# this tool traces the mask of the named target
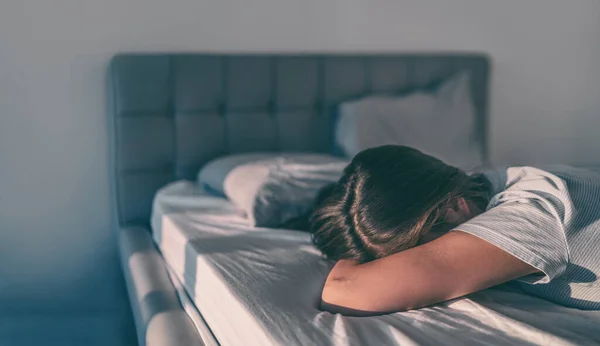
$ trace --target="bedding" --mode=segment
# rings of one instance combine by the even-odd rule
[[[370,96],[340,104],[335,132],[336,144],[350,157],[365,149],[388,144],[407,145],[439,158],[448,163],[466,170],[471,170],[481,167],[484,161],[479,148],[474,141],[476,132],[475,111],[470,92],[470,74],[462,72],[444,82],[434,91],[421,91],[399,96]]]
[[[299,158],[307,160],[313,160],[317,162],[337,159],[335,157],[325,154],[295,152],[288,152],[284,153],[278,152],[252,152],[249,153],[225,155],[212,160],[202,167],[198,173],[197,179],[203,188],[215,194],[224,195],[224,185],[227,175],[236,167],[254,162],[280,158]]]
[[[306,213],[310,209],[317,194],[324,186],[338,181],[348,163],[346,160],[325,155],[301,155],[296,156],[281,156],[236,167],[227,175],[224,185],[225,194],[230,201],[239,208],[244,211],[252,226],[267,227],[274,227]]]
[[[200,169],[197,178],[202,187],[214,193],[224,195],[224,182],[228,173],[236,167],[251,162],[275,157],[279,154],[275,153],[259,152],[255,152],[253,153],[249,153],[228,155],[217,158],[209,162]]]
[[[182,307],[192,322],[201,339],[203,344],[202,346],[219,346],[217,341],[196,307],[185,290],[183,283],[176,276],[171,268],[167,264],[167,269],[169,277],[175,288],[176,293],[182,306]]]
[[[230,202],[223,198],[210,195],[191,182],[175,182],[161,189],[154,199],[152,223],[154,239],[176,278],[180,281],[220,345],[433,345],[438,344],[551,345],[580,345],[600,343],[600,311],[583,311],[565,307],[522,293],[509,284],[423,309],[368,318],[348,317],[321,311],[317,308],[320,290],[332,263],[324,259],[311,244],[309,234],[281,229],[252,228],[250,221]]]
[[[152,214],[153,197],[163,185],[181,179],[196,180],[200,169],[211,160],[226,153],[237,154],[251,152],[304,152],[337,153],[333,142],[334,108],[341,102],[370,94],[394,94],[400,91],[419,90],[435,84],[460,71],[469,71],[471,75],[471,94],[476,111],[477,142],[483,156],[487,157],[487,132],[491,59],[487,54],[478,52],[417,53],[335,54],[264,54],[154,53],[126,52],[113,57],[108,68],[108,96],[112,197],[113,212],[120,228],[138,227],[143,235],[152,216],[152,224],[162,225],[160,207]],[[221,216],[225,222],[240,211],[222,198],[197,198],[196,194],[209,185],[163,197],[170,207],[177,206],[184,217],[182,223],[194,228],[194,219],[199,217],[197,234],[205,233],[206,226],[214,232],[231,233],[230,225],[207,226],[203,214],[210,212]],[[183,345],[177,334],[163,333],[163,325],[146,318],[136,319],[138,333],[149,337],[139,339],[140,345]],[[124,261],[124,274],[129,281],[145,285],[156,277],[156,270],[162,271],[162,258],[141,272],[128,270]],[[129,294],[132,310],[136,316],[147,316],[148,298],[155,297],[154,291],[143,297],[130,289]],[[152,235],[160,244],[162,227],[155,228]],[[172,241],[172,232],[165,230],[165,240]],[[131,254],[122,251],[122,257],[128,259]],[[168,325],[179,324],[167,318]],[[190,256],[194,253],[190,244]]]

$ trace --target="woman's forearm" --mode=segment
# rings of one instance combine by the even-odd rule
[[[426,306],[458,297],[536,272],[536,269],[482,239],[463,232],[451,232],[431,242],[364,264],[359,264],[349,261],[339,261],[330,272],[323,289],[322,298],[324,307],[335,307],[335,310],[346,309],[363,312],[380,313],[409,310]]]
[[[382,310],[379,302],[376,296],[373,296],[374,290],[371,284],[365,280],[365,274],[369,274],[370,270],[369,266],[358,264],[352,261],[346,260],[339,260],[331,271],[327,279],[322,292],[321,300],[323,309],[335,313],[341,313],[345,315],[364,316],[381,314],[387,312],[387,310]],[[396,304],[394,311],[407,310],[398,304]]]

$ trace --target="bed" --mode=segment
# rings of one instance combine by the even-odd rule
[[[300,55],[172,54],[121,54],[113,58],[109,70],[113,203],[119,224],[119,238],[122,264],[141,345],[329,344],[361,344],[370,343],[425,344],[434,342],[515,344],[529,341],[580,344],[594,340],[595,330],[589,326],[600,322],[594,313],[582,313],[524,296],[508,287],[482,292],[475,297],[450,302],[431,309],[402,315],[358,321],[317,311],[310,299],[320,287],[312,285],[303,296],[307,314],[286,314],[277,309],[290,301],[275,295],[288,280],[277,281],[270,286],[255,285],[270,278],[239,264],[253,263],[274,277],[285,278],[275,265],[287,259],[277,254],[278,249],[294,248],[296,258],[286,264],[306,263],[312,274],[323,275],[328,269],[311,247],[306,234],[282,230],[275,232],[249,228],[227,203],[195,190],[193,182],[199,169],[210,160],[227,154],[260,151],[307,151],[321,153],[340,153],[332,139],[336,106],[343,101],[370,94],[397,93],[429,88],[459,71],[470,71],[477,132],[475,140],[483,158],[487,158],[487,113],[491,61],[483,54],[440,54]],[[215,208],[181,209],[186,203],[169,204],[178,198],[218,204],[218,212],[229,221],[229,229],[214,224]],[[262,293],[258,297],[242,298],[251,287]],[[562,327],[548,333],[551,321],[562,321]],[[308,329],[291,327],[310,320]],[[371,330],[380,330],[379,339],[372,340]],[[226,241],[216,236],[224,232],[230,233]],[[278,304],[267,303],[270,293]]]

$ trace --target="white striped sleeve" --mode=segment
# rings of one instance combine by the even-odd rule
[[[524,279],[532,283],[547,283],[564,273],[569,259],[568,248],[562,224],[555,211],[548,208],[552,204],[542,203],[537,199],[520,199],[515,201],[507,201],[492,208],[480,215],[459,226],[455,230],[469,233],[482,239],[503,250],[544,273],[543,277],[536,275]]]

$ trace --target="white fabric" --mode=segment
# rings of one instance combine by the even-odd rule
[[[224,194],[224,183],[227,176],[232,170],[241,165],[264,160],[280,158],[295,158],[317,160],[333,160],[335,157],[325,154],[298,152],[252,152],[248,153],[227,155],[212,160],[202,167],[198,173],[197,179],[200,185],[212,192],[219,194]]]
[[[475,123],[475,113],[470,90],[470,77],[468,73],[461,73],[445,82],[433,93],[417,92],[402,96],[371,96],[341,104],[335,132],[337,145],[350,157],[365,149],[389,144],[404,145],[413,147],[460,168],[470,170],[482,166],[481,146],[474,142],[476,128]]]
[[[220,346],[206,323],[197,309],[194,303],[190,298],[181,282],[168,265],[167,267],[168,273],[172,283],[175,288],[180,303],[184,310],[191,320],[199,334],[204,344],[203,346]]]
[[[302,215],[310,209],[319,190],[328,184],[337,182],[342,175],[344,169],[349,162],[343,159],[322,155],[302,155],[304,156],[288,157],[284,156],[242,165],[235,168],[227,175],[224,185],[225,194],[232,203],[245,212],[252,225],[263,227],[275,227],[291,219]]]
[[[565,166],[554,166],[541,169],[533,167],[513,167],[493,170],[485,173],[492,184],[494,194],[485,212],[457,227],[458,230],[472,234],[500,248],[541,271],[543,274],[530,275],[519,280],[523,289],[528,292],[565,305],[581,309],[600,309],[600,257],[598,251],[600,244],[600,174],[589,170]]]
[[[487,344],[500,345],[530,344],[545,345],[571,345],[596,344],[600,342],[600,311],[582,311],[565,307],[520,293],[509,287],[487,290],[429,308],[377,317],[359,318],[336,315],[316,309],[321,288],[331,264],[323,259],[315,248],[310,244],[309,235],[301,232],[255,228],[225,200],[204,195],[190,183],[179,182],[166,187],[159,192],[155,201],[153,220],[156,241],[164,257],[193,300],[221,346],[238,345],[439,345]]]
[[[198,173],[197,179],[200,185],[216,193],[223,194],[224,192],[223,185],[227,174],[236,167],[240,165],[255,161],[276,157],[279,153],[259,152],[253,152],[249,153],[226,155],[212,160],[203,166]]]

